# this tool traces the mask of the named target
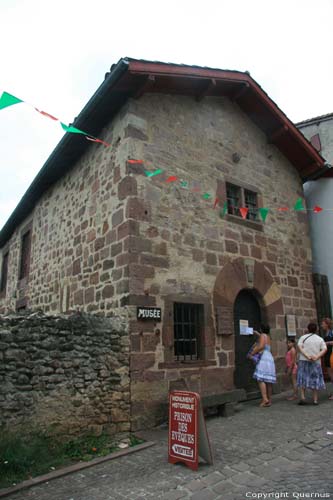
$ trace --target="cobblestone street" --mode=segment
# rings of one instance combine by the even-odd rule
[[[235,416],[227,418],[212,417],[206,421],[216,463],[212,466],[202,464],[196,473],[181,465],[167,464],[167,429],[144,433],[144,438],[155,441],[156,445],[146,450],[75,473],[9,496],[10,500],[117,500],[125,499],[139,500],[148,498],[170,500],[186,499],[199,500],[242,500],[247,498],[333,498],[333,435],[326,432],[333,432],[333,402],[327,400],[327,394],[321,394],[320,406],[299,407],[296,402],[289,402],[281,395],[275,397],[271,408],[259,408],[257,400],[239,405]],[[263,493],[272,495],[264,497]]]

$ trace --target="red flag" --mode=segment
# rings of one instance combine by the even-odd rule
[[[278,211],[287,211],[290,209],[287,207],[280,207],[279,206]]]
[[[200,186],[195,186],[194,188],[193,186],[192,192],[200,192],[201,189]]]
[[[128,158],[127,163],[134,164],[143,164],[143,160],[132,159],[129,159]]]
[[[247,214],[249,210],[248,208],[242,207],[240,208],[239,209],[239,210],[243,219],[246,219]]]
[[[315,206],[313,209],[314,212],[317,213],[321,212],[323,209],[319,206]]]
[[[34,108],[37,112],[44,116],[49,118],[55,121],[59,121],[58,118],[57,118],[50,114],[44,111],[39,110],[36,108]]]
[[[90,141],[102,144],[106,146],[106,147],[110,147],[112,145],[108,143],[97,138],[90,137],[86,136],[86,139]]]
[[[215,209],[219,201],[219,199],[217,198],[215,198],[214,207],[213,208]]]
[[[177,176],[170,176],[167,180],[166,178],[166,182],[173,182],[179,179],[178,178]]]

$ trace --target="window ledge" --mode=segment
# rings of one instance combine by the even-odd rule
[[[264,230],[264,226],[262,222],[253,221],[251,220],[241,218],[243,217],[233,215],[231,214],[226,214],[225,216],[225,220],[229,222],[238,224],[259,231],[263,232]]]
[[[159,363],[157,367],[162,369],[165,368],[182,368],[180,369],[186,368],[201,367],[216,366],[216,361],[210,360],[195,360],[191,361],[176,361]]]

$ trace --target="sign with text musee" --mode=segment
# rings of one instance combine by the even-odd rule
[[[189,467],[194,470],[198,470],[198,460],[199,456],[211,464],[213,463],[212,455],[210,447],[205,423],[201,406],[199,394],[193,392],[177,391],[172,391],[169,395],[169,431],[168,454],[168,461],[171,463],[183,462]]]
[[[137,307],[137,319],[141,320],[145,320],[149,319],[157,321],[161,321],[161,308],[149,307]]]

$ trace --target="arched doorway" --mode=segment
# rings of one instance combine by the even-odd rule
[[[236,388],[241,388],[246,390],[248,397],[256,396],[258,391],[257,384],[253,378],[254,366],[253,362],[245,357],[255,341],[257,337],[253,335],[240,335],[240,320],[248,320],[248,326],[253,328],[258,331],[261,323],[262,317],[260,305],[253,291],[248,289],[243,289],[238,294],[234,303],[234,321],[235,343],[235,360],[234,383]]]

